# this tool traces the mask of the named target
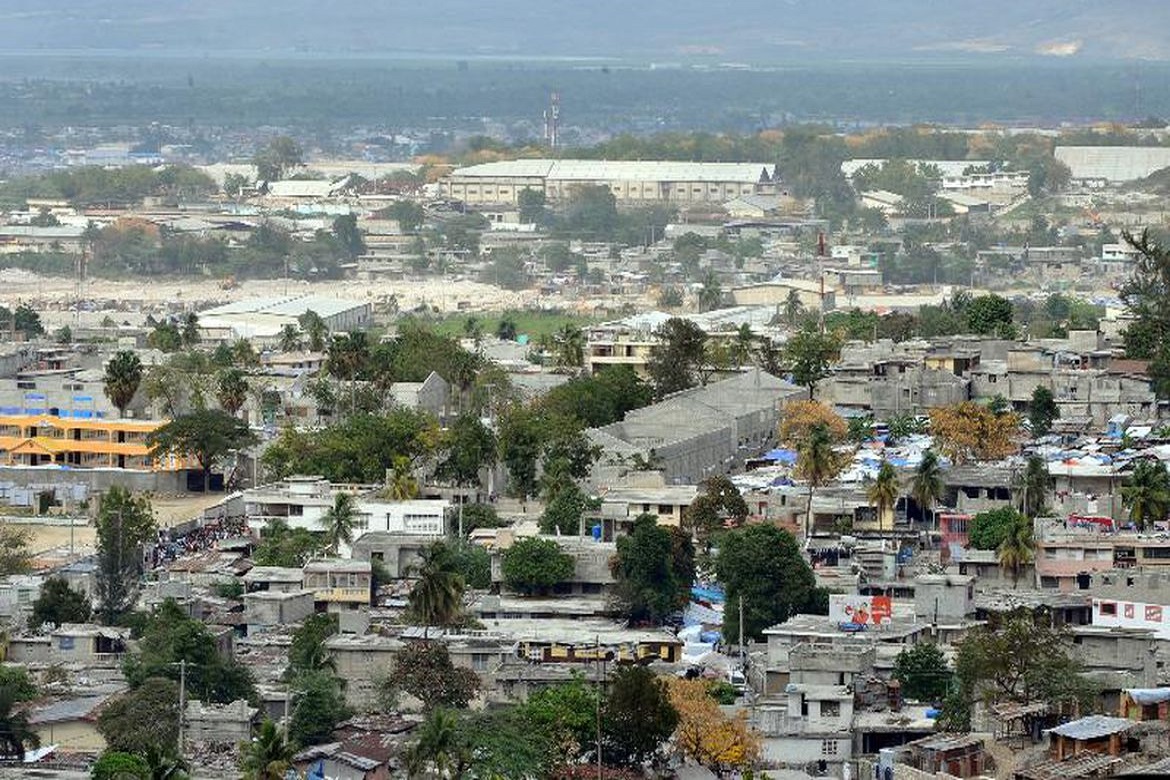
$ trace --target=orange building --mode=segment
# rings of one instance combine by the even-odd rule
[[[43,415],[0,415],[0,465],[21,466],[57,465],[78,468],[118,468],[147,471],[176,471],[192,467],[185,458],[168,455],[157,459],[146,442],[150,433],[163,425],[164,421],[146,421],[122,419],[74,419]]]

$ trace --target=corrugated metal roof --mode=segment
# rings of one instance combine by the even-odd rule
[[[1060,146],[1054,148],[1054,158],[1069,167],[1073,179],[1102,179],[1113,182],[1130,181],[1146,177],[1156,171],[1170,166],[1170,148],[1162,147]]]
[[[35,725],[62,722],[90,718],[102,704],[107,700],[110,696],[86,696],[56,702],[40,707],[33,711],[29,717],[29,723]]]
[[[1125,731],[1133,727],[1134,723],[1128,719],[1098,715],[1091,715],[1061,725],[1048,730],[1050,733],[1076,740],[1087,740],[1096,739]]]
[[[765,177],[771,180],[774,167],[764,163],[730,163],[708,162],[569,160],[528,159],[487,163],[458,169],[453,172],[453,177],[502,178],[514,177],[537,178],[565,181],[635,181],[738,182],[755,184]]]

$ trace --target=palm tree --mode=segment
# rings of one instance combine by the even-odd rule
[[[412,464],[408,456],[398,455],[393,458],[391,474],[384,492],[389,499],[397,501],[404,501],[416,498],[419,494],[419,484],[412,471]]]
[[[1027,518],[1033,518],[1042,513],[1046,504],[1046,500],[1052,481],[1044,460],[1037,456],[1030,456],[1027,460],[1025,468],[1023,472],[1016,481],[1015,486],[1019,493],[1020,499],[1020,510]]]
[[[1130,520],[1139,528],[1144,529],[1155,521],[1165,519],[1170,506],[1170,475],[1161,461],[1150,459],[1143,459],[1137,462],[1129,478],[1121,489],[1123,504],[1128,511]]]
[[[348,380],[350,385],[351,402],[350,411],[351,415],[356,409],[356,380],[363,366],[369,364],[370,350],[366,334],[362,331],[356,331],[351,333],[335,336],[330,341],[328,347],[327,365],[329,373],[339,379]]]
[[[752,348],[756,341],[756,337],[748,323],[743,323],[738,329],[731,347],[732,357],[737,367],[741,367],[748,363],[751,357]]]
[[[517,325],[513,318],[505,316],[501,318],[497,326],[496,334],[498,339],[502,341],[514,341],[517,336]]]
[[[942,477],[942,471],[938,457],[932,448],[924,452],[921,461],[915,471],[911,484],[910,494],[923,512],[930,512],[932,528],[935,524],[935,506],[942,496],[944,487]]]
[[[1011,574],[1013,582],[1013,588],[1017,586],[1021,570],[1033,561],[1033,546],[1032,521],[1020,514],[1009,532],[1001,543],[997,551],[998,561],[1002,570]]]
[[[567,323],[558,329],[554,337],[554,341],[556,345],[556,365],[560,367],[575,368],[583,366],[584,362],[584,352],[585,340],[583,331],[574,325]]]
[[[25,711],[13,711],[18,703],[13,686],[2,686],[0,690],[0,757],[23,759],[26,749],[40,747],[40,739],[31,728]]]
[[[309,347],[312,352],[321,352],[325,349],[326,339],[328,335],[328,328],[324,320],[314,310],[308,310],[298,318],[298,324],[309,339]]]
[[[124,416],[127,408],[137,392],[143,376],[143,366],[137,354],[129,350],[122,350],[115,353],[106,364],[104,378],[104,390],[107,397],[118,410],[120,416]]]
[[[244,776],[248,780],[282,780],[290,767],[295,752],[284,730],[279,729],[273,721],[265,720],[261,726],[257,735],[250,743],[245,743],[241,746],[244,754],[242,765]]]
[[[804,534],[806,545],[811,537],[812,525],[812,509],[814,490],[822,486],[839,473],[842,463],[833,449],[834,443],[830,430],[824,422],[818,422],[811,427],[808,435],[798,446],[797,451],[796,474],[808,482],[809,488],[805,521]]]
[[[879,526],[880,530],[886,510],[892,510],[897,501],[900,491],[898,476],[893,466],[888,461],[883,460],[876,477],[867,488],[867,499],[876,507]]]
[[[713,271],[708,270],[705,276],[698,294],[698,303],[700,312],[709,311],[718,308],[722,301],[723,293],[717,277]]]
[[[296,325],[289,323],[283,326],[280,332],[280,347],[282,352],[293,352],[301,350],[303,344],[300,331]]]
[[[337,555],[342,544],[348,545],[352,543],[357,519],[356,505],[354,495],[346,492],[335,493],[333,504],[325,513],[319,522],[324,531],[328,549],[331,554]]]
[[[235,418],[247,399],[249,386],[243,372],[236,368],[229,368],[220,372],[217,378],[216,397],[222,409]]]
[[[255,349],[250,341],[245,338],[239,338],[233,344],[231,348],[233,362],[238,365],[243,366],[253,366],[258,365],[260,361]]]
[[[183,759],[172,755],[157,745],[150,745],[143,756],[150,770],[150,780],[184,780],[188,777],[186,773],[189,768]]]
[[[419,740],[407,751],[406,766],[408,779],[426,775],[430,767],[435,777],[442,778],[451,778],[458,777],[469,760],[466,747],[461,743],[458,718],[453,711],[440,707],[432,711],[419,729]]]
[[[795,327],[804,312],[804,306],[797,290],[794,289],[789,292],[784,305],[784,320],[790,327]]]
[[[438,625],[449,625],[456,622],[462,610],[462,600],[465,584],[462,576],[447,544],[441,541],[436,541],[420,552],[419,561],[410,567],[410,574],[417,579],[408,597],[408,611],[412,618],[425,626]]]

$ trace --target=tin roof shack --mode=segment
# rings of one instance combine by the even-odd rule
[[[317,605],[323,605],[327,612],[337,612],[370,606],[372,591],[372,573],[370,561],[329,559],[311,561],[303,567],[303,588],[314,592],[314,599]]]
[[[247,593],[260,592],[281,592],[300,591],[303,587],[303,572],[301,568],[266,566],[255,566],[242,577]]]
[[[31,664],[74,664],[93,669],[115,669],[119,667],[123,655],[126,651],[126,640],[129,635],[129,629],[99,626],[91,624],[65,624],[44,635],[16,636],[9,640],[7,658],[11,662]]]
[[[1113,756],[1090,753],[1085,753],[1063,760],[1050,759],[1016,771],[1013,776],[1015,780],[1079,780],[1091,778],[1113,777],[1117,769],[1123,764],[1123,760]]]
[[[1129,753],[1132,748],[1128,736],[1135,724],[1128,719],[1097,715],[1090,715],[1047,730],[1049,737],[1049,754],[1053,759],[1062,760],[1085,753],[1092,753],[1116,757]]]
[[[273,626],[298,624],[314,613],[315,593],[309,590],[295,591],[260,591],[243,595],[245,625],[249,634]]]
[[[941,773],[960,778],[970,778],[980,776],[991,770],[993,762],[984,748],[984,743],[981,737],[970,734],[937,734],[909,742],[906,746],[909,750],[909,764],[919,770],[933,774]]]
[[[1139,688],[1126,689],[1122,693],[1119,709],[1119,716],[1136,721],[1170,721],[1170,688],[1162,687],[1160,688]]]
[[[97,717],[101,709],[111,697],[107,695],[77,697],[58,701],[31,708],[28,717],[29,725],[43,745],[56,744],[61,751],[98,754],[106,748],[105,740],[97,729]]]

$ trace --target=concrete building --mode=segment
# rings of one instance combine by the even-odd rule
[[[219,705],[192,699],[188,701],[185,713],[185,740],[194,743],[208,743],[235,746],[252,739],[252,729],[260,711],[242,699],[226,704]]]
[[[372,579],[371,564],[367,561],[332,559],[310,561],[304,568],[304,588],[313,592],[313,597],[316,604],[331,612],[351,610],[369,606],[372,592]]]
[[[828,278],[824,282],[804,279],[780,279],[737,287],[731,290],[732,301],[738,306],[773,306],[780,312],[794,291],[805,311],[814,309],[827,312],[836,309],[837,289]]]
[[[1162,147],[1096,146],[1058,146],[1054,147],[1054,156],[1060,162],[1069,167],[1072,180],[1104,184],[1114,184],[1132,181],[1146,177],[1158,170],[1170,167],[1170,148]]]
[[[269,627],[287,625],[297,625],[313,614],[316,592],[312,590],[281,591],[277,590],[263,590],[243,594],[245,628],[249,634]]]
[[[75,419],[43,413],[32,415],[0,415],[0,458],[5,466],[64,466],[76,469],[98,468],[152,471],[185,471],[193,467],[188,459],[169,454],[156,453],[147,443],[149,435],[163,425],[163,421],[141,421],[125,419]]]
[[[441,420],[445,419],[448,413],[451,392],[449,383],[435,372],[432,371],[423,382],[394,382],[390,388],[390,396],[395,405],[418,411],[427,412]]]
[[[486,163],[457,169],[440,182],[440,191],[443,197],[478,205],[516,204],[525,189],[542,193],[552,202],[571,198],[574,189],[583,186],[605,186],[619,203],[667,202],[672,203],[721,203],[741,196],[778,194],[779,176],[774,166],[761,163],[730,163],[647,161],[611,161],[529,159]]]
[[[56,745],[60,751],[92,754],[101,753],[106,747],[106,741],[97,728],[97,718],[102,708],[111,697],[103,694],[73,697],[35,707],[28,712],[28,722],[31,729],[38,737],[41,745]]]
[[[638,456],[662,472],[667,484],[696,484],[713,474],[730,474],[740,468],[745,460],[767,449],[774,443],[781,410],[787,402],[806,396],[807,391],[757,369],[753,369],[740,375],[675,394],[653,405],[629,412],[622,421],[585,432],[591,441],[602,448],[602,457],[594,469],[594,479],[607,479]]]
[[[273,341],[277,339],[283,327],[288,324],[299,328],[299,319],[311,310],[321,317],[329,331],[333,333],[366,330],[371,323],[372,309],[370,304],[347,301],[316,295],[306,295],[247,299],[199,311],[199,327],[212,340],[235,340],[241,338]]]

